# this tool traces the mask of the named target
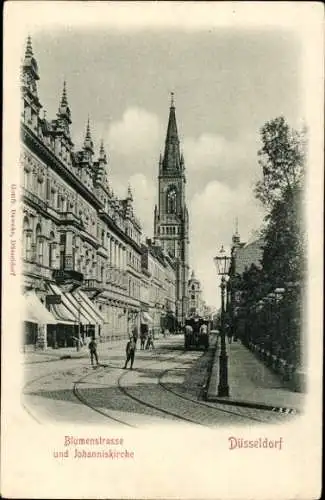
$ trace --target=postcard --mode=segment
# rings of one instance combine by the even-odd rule
[[[173,499],[318,499],[321,491],[322,390],[323,218],[324,44],[322,4],[314,2],[14,2],[5,4],[4,31],[3,211],[1,492],[6,498]]]

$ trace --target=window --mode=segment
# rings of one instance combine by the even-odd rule
[[[49,250],[49,266],[50,268],[54,268],[55,267],[56,255],[56,249],[55,236],[53,232],[50,233]]]
[[[30,187],[30,172],[24,169],[24,185],[25,189],[29,189]]]
[[[191,299],[194,300],[195,299],[195,295],[193,295],[195,294],[191,295]]]
[[[177,194],[175,188],[173,188],[168,192],[167,197],[167,212],[170,213],[176,213],[177,209],[176,211]]]
[[[37,196],[38,194],[39,198],[42,198],[43,196],[43,182],[40,182],[38,179],[37,184]]]
[[[60,269],[64,269],[65,267],[65,250],[66,238],[66,234],[64,233],[63,232],[60,236]]]
[[[27,260],[31,260],[32,252],[32,231],[30,228],[29,221],[27,217],[25,217],[23,223],[23,257]]]
[[[36,258],[38,263],[42,265],[43,263],[43,253],[44,247],[43,238],[41,234],[41,226],[38,224],[36,228]]]

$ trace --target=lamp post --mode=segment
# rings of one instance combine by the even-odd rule
[[[214,259],[218,274],[221,276],[221,282],[220,286],[221,290],[221,347],[219,359],[219,374],[218,397],[229,397],[228,372],[228,358],[226,349],[225,328],[225,300],[226,280],[226,276],[228,275],[231,257],[226,256],[224,249],[222,245],[220,252]]]

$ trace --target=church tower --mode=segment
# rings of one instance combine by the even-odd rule
[[[188,251],[189,243],[189,230],[188,211],[186,205],[185,187],[186,183],[184,159],[180,151],[180,146],[177,127],[174,100],[172,92],[168,124],[165,145],[164,155],[160,157],[159,164],[158,187],[158,206],[155,207],[154,220],[154,237],[156,242],[161,245],[165,252],[171,255],[176,261],[176,311],[177,319],[183,323],[188,314],[188,301],[189,255]]]

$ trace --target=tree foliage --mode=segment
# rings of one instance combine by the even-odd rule
[[[261,130],[262,147],[258,153],[260,165],[262,169],[262,180],[257,183],[255,190],[256,197],[268,208],[265,220],[265,226],[262,233],[265,243],[262,263],[265,277],[274,287],[283,286],[287,282],[302,280],[304,249],[304,234],[302,220],[302,198],[304,178],[304,170],[306,151],[306,130],[298,131],[291,129],[283,117],[278,117],[266,123]]]
[[[292,193],[296,186],[300,184],[303,176],[304,170],[306,143],[305,139],[306,135],[306,129],[299,132],[289,127],[284,118],[280,116],[268,122],[262,127],[261,132],[262,148],[258,151],[259,163],[262,169],[263,179],[257,183],[255,190],[255,195],[266,207],[272,208],[276,202],[282,199],[285,193]]]
[[[256,184],[255,195],[263,203],[266,210],[265,223],[261,233],[264,242],[264,246],[261,269],[253,265],[240,276],[232,276],[233,286],[240,294],[239,316],[243,321],[240,334],[247,343],[259,344],[274,354],[278,355],[297,366],[300,354],[300,297],[304,279],[304,258],[305,250],[304,223],[302,209],[306,144],[306,130],[299,132],[290,128],[283,117],[278,117],[266,123],[261,130],[262,147],[258,152],[259,161],[262,171],[262,179]],[[284,294],[281,301],[276,301],[274,292],[276,288],[284,288]]]

